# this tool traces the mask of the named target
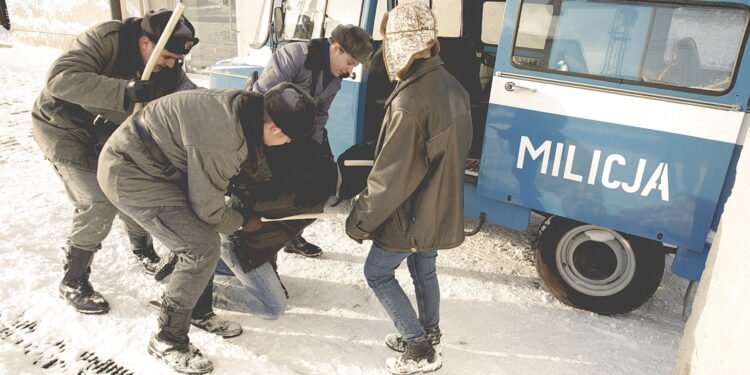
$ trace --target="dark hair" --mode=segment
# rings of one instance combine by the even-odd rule
[[[338,25],[331,33],[329,42],[334,43],[338,43],[342,49],[360,63],[365,64],[368,62],[373,52],[372,40],[369,34],[362,28],[350,24],[344,25]]]
[[[284,193],[290,193],[295,194],[295,205],[309,207],[322,204],[335,193],[338,176],[336,165],[330,159],[322,145],[311,139],[304,139],[283,145],[268,148],[267,157],[272,174],[271,180],[260,186],[255,195],[256,200],[274,200]]]

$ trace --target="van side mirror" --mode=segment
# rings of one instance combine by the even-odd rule
[[[281,7],[275,7],[273,15],[273,21],[275,33],[275,37],[276,41],[282,41],[284,32],[284,15],[283,11]]]

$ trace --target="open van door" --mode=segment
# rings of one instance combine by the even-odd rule
[[[740,153],[739,134],[744,131],[749,90],[747,68],[740,69],[747,37],[748,7],[725,2],[664,2],[545,0],[507,1],[492,85],[477,194],[552,215],[543,226],[537,256],[539,273],[555,295],[568,304],[600,312],[630,311],[649,298],[662,279],[664,244],[702,255],[726,187],[731,187],[732,163]],[[674,269],[681,276],[698,279],[703,264],[697,269]]]

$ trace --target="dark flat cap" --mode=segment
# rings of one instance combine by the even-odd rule
[[[183,55],[189,53],[191,48],[198,43],[199,39],[195,37],[195,30],[192,24],[183,16],[181,16],[164,48],[173,53]],[[156,43],[164,30],[172,14],[172,10],[162,9],[149,11],[143,18],[141,25],[142,29],[152,42]]]

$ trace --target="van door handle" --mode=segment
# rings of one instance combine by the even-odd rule
[[[518,85],[513,82],[507,82],[504,87],[506,91],[513,92],[511,91],[530,92],[536,92],[537,90],[533,88],[529,88],[521,86]]]

